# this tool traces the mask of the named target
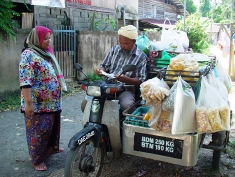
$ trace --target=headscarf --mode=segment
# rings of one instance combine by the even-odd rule
[[[118,31],[118,35],[120,35],[126,37],[130,39],[137,39],[138,35],[137,28],[135,26],[131,25],[126,25],[128,26],[121,27]]]
[[[54,67],[56,74],[57,77],[60,83],[63,90],[67,91],[67,87],[61,70],[58,62],[55,56],[51,45],[46,51],[41,49],[41,45],[45,36],[48,32],[52,35],[52,31],[49,29],[43,26],[36,26],[36,27],[32,29],[27,38],[24,44],[24,48],[25,47],[22,51],[29,48],[31,50],[39,55],[43,58],[49,61],[51,61]]]

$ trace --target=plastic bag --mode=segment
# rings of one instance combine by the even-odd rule
[[[175,83],[173,85],[170,90],[170,92],[169,96],[168,96],[163,100],[162,105],[162,109],[168,111],[172,112],[174,111],[175,99],[175,94],[177,86],[178,78]]]
[[[144,100],[146,100],[146,104],[149,105],[153,105],[157,106],[161,104],[165,97],[169,95],[170,89],[168,85],[167,85],[163,79],[161,79],[161,80],[156,77],[153,78],[148,80],[144,82],[140,85],[141,95]]]
[[[165,111],[161,109],[161,105],[157,106],[152,106],[150,109],[150,114],[151,116],[149,120],[149,126],[160,132],[171,133],[172,125],[172,117],[173,113],[168,111]]]
[[[215,77],[215,73],[213,72],[211,72],[211,73],[207,75],[207,79],[209,84],[214,87],[219,95],[221,95],[221,96],[228,104],[228,91],[226,87],[221,81],[220,79]]]
[[[216,65],[216,69],[218,73],[219,77],[222,82],[226,87],[228,91],[228,93],[231,91],[232,87],[232,82],[230,77],[223,67],[219,61],[219,59]]]
[[[206,76],[202,76],[201,86],[201,90],[198,99],[196,103],[196,113],[197,129],[198,133],[208,133],[217,132],[225,130],[230,130],[230,112],[228,104],[221,96],[216,90],[213,86],[210,85],[205,77]]]
[[[192,87],[179,76],[177,82],[177,86],[175,96],[175,103],[173,119],[172,128],[172,134],[180,134],[191,133],[196,132],[196,128],[195,111],[195,96],[193,92]]]
[[[167,17],[164,22],[164,25],[162,29],[161,42],[161,44],[162,50],[178,52],[184,52],[184,50],[179,34],[175,31],[173,26],[171,24],[169,19]],[[165,24],[167,20],[168,21],[170,25],[169,24],[167,28]]]
[[[150,41],[146,35],[143,34],[137,38],[136,43],[136,44],[140,50],[141,49],[147,56],[149,56],[149,52],[150,46],[151,45]]]

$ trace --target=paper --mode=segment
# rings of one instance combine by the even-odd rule
[[[102,74],[107,77],[110,78],[114,79],[115,77],[115,75],[113,74],[109,74],[105,72],[102,70],[101,69],[101,74]]]

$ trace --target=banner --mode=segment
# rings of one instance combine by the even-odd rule
[[[54,7],[65,8],[65,0],[31,0],[31,5],[45,6]]]

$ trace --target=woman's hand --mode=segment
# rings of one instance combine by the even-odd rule
[[[34,107],[32,102],[27,103],[26,101],[25,112],[26,116],[29,117],[33,117],[34,113]]]

